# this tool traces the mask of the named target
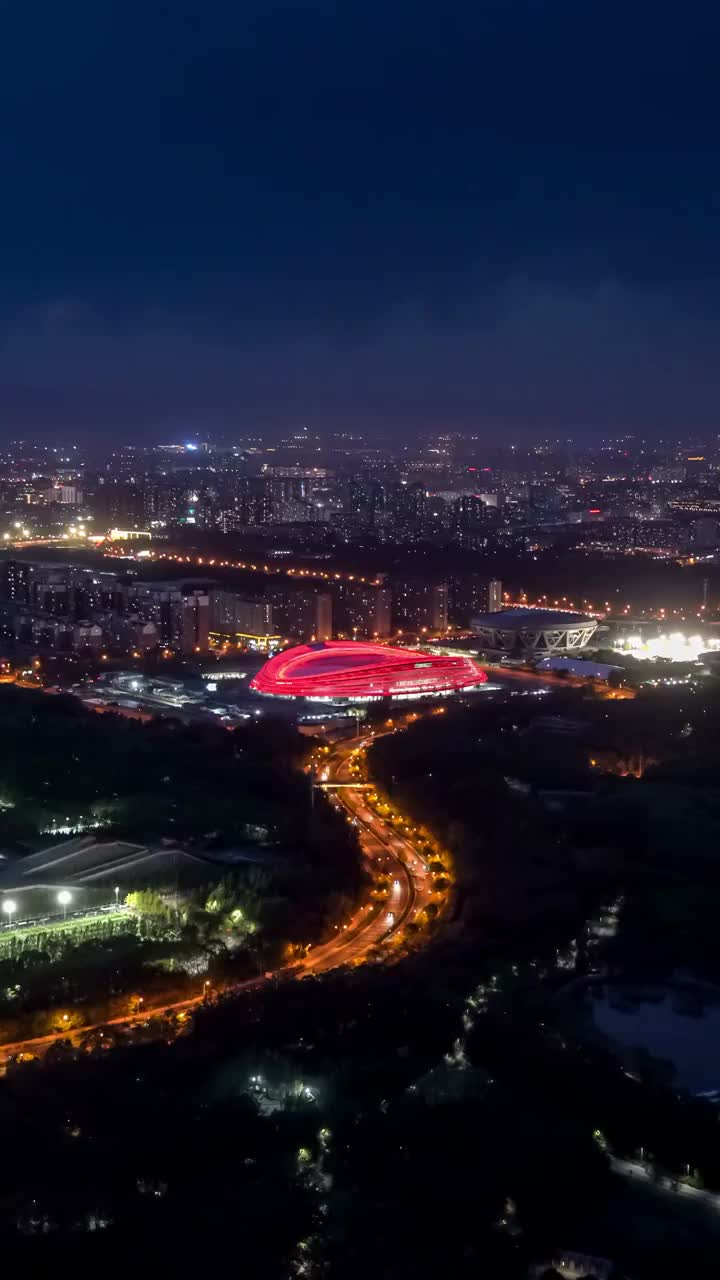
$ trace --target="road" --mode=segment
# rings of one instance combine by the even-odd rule
[[[652,1185],[657,1191],[672,1195],[683,1196],[717,1212],[720,1211],[720,1198],[717,1194],[681,1181],[665,1176],[654,1178],[651,1167],[639,1161],[631,1161],[611,1156],[610,1163],[613,1170],[624,1177],[631,1178]]]
[[[412,919],[428,905],[432,897],[432,878],[423,857],[407,838],[399,835],[371,806],[366,792],[344,786],[332,794],[334,802],[343,808],[349,820],[357,824],[361,847],[372,871],[388,875],[391,886],[388,899],[380,904],[369,897],[351,919],[338,928],[338,937],[313,950],[301,967],[301,973],[319,973],[340,965],[361,963],[381,944],[399,933],[408,919]],[[351,783],[353,760],[367,742],[368,738],[337,746],[323,767],[323,781]]]
[[[364,963],[378,954],[378,948],[398,941],[407,922],[422,913],[433,899],[432,876],[422,855],[406,835],[400,835],[371,805],[366,791],[345,785],[340,791],[330,793],[332,802],[342,807],[349,821],[357,824],[361,846],[372,872],[389,877],[390,889],[387,899],[379,900],[371,885],[352,916],[336,927],[336,936],[309,951],[303,961],[240,985],[236,990],[256,988],[266,981],[288,972],[299,979],[349,965]],[[60,1032],[0,1046],[0,1075],[5,1073],[8,1060],[21,1052],[41,1056],[53,1043],[69,1039],[76,1044],[90,1033],[109,1026],[129,1028],[149,1019],[189,1009],[201,1003],[204,997],[200,994],[194,998],[157,1007],[148,1007],[140,1013],[82,1027],[70,1033]],[[360,754],[371,739],[369,735],[362,739],[335,745],[323,763],[323,781],[353,783],[354,767]],[[396,732],[404,726],[401,718],[384,732]]]

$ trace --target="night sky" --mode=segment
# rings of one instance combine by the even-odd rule
[[[719,107],[720,9],[716,1],[548,0],[207,0],[29,0],[5,6],[0,64],[2,200],[0,206],[0,432],[72,430],[102,438],[195,429],[274,430],[304,422],[322,429],[362,428],[402,439],[414,426],[478,430],[492,440],[501,428],[524,438],[561,434],[589,440],[603,432],[678,433],[720,431],[719,333],[720,211]]]

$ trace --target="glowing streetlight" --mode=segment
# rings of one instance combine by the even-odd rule
[[[119,886],[116,885],[114,889],[115,899],[115,905],[117,909],[119,902]]]
[[[57,898],[58,902],[63,908],[63,919],[66,920],[67,907],[72,900],[72,894],[67,890],[63,890],[58,893]]]
[[[8,915],[10,925],[12,922],[12,918],[17,906],[15,900],[11,899],[5,899],[2,904],[2,909]]]

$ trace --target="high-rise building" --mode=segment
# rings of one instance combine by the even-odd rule
[[[66,583],[54,580],[54,574],[50,581],[38,581],[32,584],[31,593],[31,603],[38,609],[46,613],[61,616],[68,615],[71,610],[71,602],[74,598],[74,594]],[[89,611],[87,609],[84,616],[88,615]]]
[[[473,615],[480,613],[491,613],[503,609],[502,582],[494,578],[488,579],[485,575],[474,572],[458,572],[451,577],[448,584],[449,590],[448,609],[450,621],[455,625],[468,626]]]
[[[488,612],[497,612],[502,610],[503,606],[503,602],[502,581],[494,578],[489,580],[488,585]]]
[[[333,624],[333,601],[329,592],[304,588],[299,589],[290,584],[278,584],[266,587],[265,598],[271,605],[274,624],[280,635],[306,641],[331,639]]]
[[[144,653],[157,647],[159,640],[157,628],[153,622],[142,622],[138,621],[131,627],[131,641],[134,648],[139,650]]]
[[[31,565],[8,559],[4,563],[0,580],[0,587],[4,599],[21,603],[28,603],[30,598]]]
[[[434,581],[424,578],[416,577],[393,581],[393,628],[400,631],[412,631],[445,632],[448,626],[448,584],[444,581]]]
[[[348,482],[345,503],[345,513],[365,526],[374,526],[379,522],[385,510],[386,494],[381,484],[366,476],[361,475],[352,477]]]
[[[388,636],[392,627],[391,609],[392,597],[390,589],[383,582],[378,585],[353,581],[341,581],[333,585],[333,594],[335,602],[335,634],[340,635],[380,638]]]
[[[480,495],[476,493],[464,494],[458,498],[455,504],[455,511],[459,529],[464,531],[477,528],[483,525],[485,521],[485,503]]]
[[[154,521],[164,525],[170,525],[190,523],[196,523],[196,512],[197,494],[191,486],[180,484],[164,484],[153,489],[155,505]]]
[[[427,493],[424,485],[417,482],[407,484],[403,482],[392,486],[391,507],[393,525],[400,535],[413,532],[421,523],[426,514],[427,500]]]
[[[73,648],[77,651],[88,651],[97,652],[103,645],[103,633],[100,624],[85,622],[75,626],[73,634]]]
[[[187,653],[198,651],[206,652],[209,646],[210,597],[208,585],[203,579],[181,583],[168,581],[136,582],[125,589],[122,611],[136,616],[139,620],[154,622],[160,644]]]
[[[248,597],[236,592],[226,590],[222,588],[213,587],[210,594],[210,631],[213,638],[227,640],[232,643],[253,642],[265,647],[269,639],[275,635],[272,602],[263,597]]]
[[[222,532],[229,533],[251,527],[270,525],[273,519],[273,499],[269,480],[265,477],[234,477],[222,486],[215,505],[215,523]]]
[[[83,503],[83,494],[79,484],[68,482],[57,485],[54,491],[56,496],[55,500],[62,504],[79,505]]]
[[[179,646],[181,631],[182,592],[171,583],[145,583],[137,582],[127,589],[125,610],[136,614],[143,620],[153,622],[156,626],[160,644],[173,648]]]
[[[209,648],[209,617],[210,613],[209,604],[209,596],[206,592],[192,591],[182,595],[182,626],[180,640],[181,652],[186,654],[193,653],[206,653]]]

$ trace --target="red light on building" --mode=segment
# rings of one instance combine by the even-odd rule
[[[432,655],[419,651],[389,647],[378,644],[349,641],[335,641],[298,646],[275,656],[266,663],[251,682],[250,687],[260,694],[300,698],[364,700],[391,697],[411,698],[453,692],[486,682],[487,676],[467,654]]]

